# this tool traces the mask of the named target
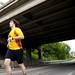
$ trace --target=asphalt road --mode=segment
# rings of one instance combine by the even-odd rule
[[[40,67],[31,68],[27,68],[27,75],[75,75],[75,64],[62,64],[54,65],[55,64],[51,65]],[[13,75],[22,75],[21,71],[18,69],[17,71],[16,68],[13,72]],[[0,69],[0,75],[5,75],[5,73],[4,69]]]

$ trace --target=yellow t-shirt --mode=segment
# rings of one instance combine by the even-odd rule
[[[11,30],[8,36],[8,39],[10,37],[14,38],[12,37],[20,36],[22,38],[20,39],[16,40],[14,39],[13,38],[8,46],[9,49],[13,50],[17,50],[22,48],[22,46],[21,39],[24,39],[24,35],[20,28],[16,27],[15,28]]]

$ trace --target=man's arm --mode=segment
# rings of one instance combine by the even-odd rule
[[[18,28],[15,30],[15,34],[18,36],[11,38],[14,39],[24,39],[24,35],[20,28]]]

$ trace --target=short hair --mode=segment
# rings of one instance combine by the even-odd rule
[[[12,19],[9,21],[13,21],[17,27],[21,27],[20,26],[19,20],[18,22],[16,19]]]

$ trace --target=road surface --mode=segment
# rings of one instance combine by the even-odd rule
[[[27,68],[27,75],[75,75],[75,64],[60,64],[54,65],[55,64],[46,66],[31,68]],[[13,71],[13,75],[22,75],[21,71],[18,69],[16,71],[16,69]],[[5,73],[4,69],[0,69],[0,75],[5,75]]]

